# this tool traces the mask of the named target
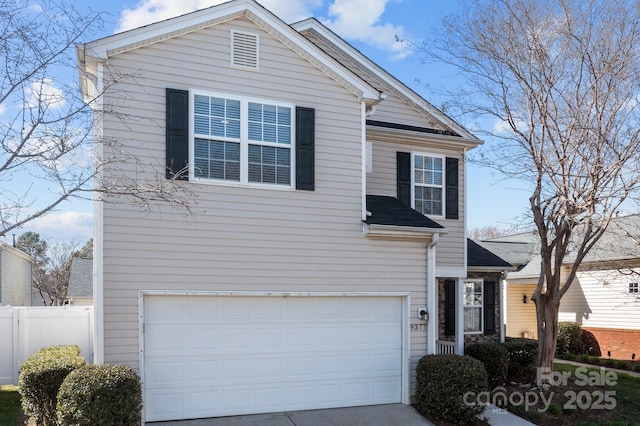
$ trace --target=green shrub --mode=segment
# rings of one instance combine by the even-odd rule
[[[605,362],[605,366],[610,367],[612,367],[614,365],[615,361],[611,359],[606,359]]]
[[[627,361],[621,360],[619,360],[615,362],[616,368],[621,369],[627,369]]]
[[[452,355],[426,355],[419,360],[416,369],[416,409],[420,412],[441,420],[458,424],[476,420],[476,416],[484,411],[484,406],[475,403],[477,394],[488,390],[487,374],[483,365],[479,360],[468,356]],[[465,403],[465,393],[468,397]]]
[[[567,354],[579,354],[583,352],[582,331],[580,325],[574,322],[560,322],[559,325],[556,349],[556,356],[563,357]]]
[[[589,362],[590,360],[590,356],[587,354],[585,353],[580,355],[580,360],[583,362]]]
[[[509,357],[507,378],[511,379],[521,377],[524,375],[535,377],[535,369],[538,353],[538,341],[533,339],[519,338],[507,338],[504,345]]]
[[[576,359],[577,356],[575,354],[571,353],[566,353],[565,355],[564,353],[563,359],[570,360],[570,361]]]
[[[142,401],[140,380],[136,373],[128,367],[120,365],[87,365],[70,373],[63,382],[58,395],[58,417],[60,424],[67,425],[84,426],[103,425],[136,426],[140,425]]]
[[[54,346],[41,349],[25,361],[20,368],[19,379],[19,392],[21,396],[23,412],[35,418],[37,425],[48,426],[56,424],[56,399],[60,386],[67,375],[77,368],[87,363],[80,355],[80,350],[78,346]]]
[[[633,371],[640,372],[640,364],[636,364],[638,365],[635,365],[633,369],[635,370]]]
[[[465,354],[481,361],[486,369],[489,384],[492,389],[505,384],[507,376],[509,358],[507,350],[501,345],[496,343],[475,343],[468,345],[465,349]]]

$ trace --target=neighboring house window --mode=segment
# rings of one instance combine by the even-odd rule
[[[483,329],[483,280],[466,280],[464,283],[464,333],[482,333]]]
[[[444,157],[421,154],[413,154],[413,201],[414,209],[426,215],[439,216],[443,216],[444,175]]]
[[[291,162],[293,105],[249,99],[200,93],[194,93],[193,98],[193,176],[197,179],[254,184],[270,184],[290,187],[292,180],[292,160]]]
[[[638,282],[632,282],[634,283],[629,283],[629,293],[634,294],[639,294],[640,292],[640,287]]]

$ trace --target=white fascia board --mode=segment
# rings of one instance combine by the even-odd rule
[[[472,140],[478,140],[474,135],[462,126],[439,110],[430,103],[407,87],[394,77],[346,42],[315,19],[309,17],[308,19],[292,24],[293,28],[300,32],[307,30],[314,30],[338,46],[344,51],[364,65],[380,78],[385,81],[396,90],[412,102],[425,110],[444,125],[453,129],[464,138]]]
[[[435,234],[444,235],[448,233],[447,228],[429,228],[405,226],[389,225],[371,224],[363,223],[364,227],[363,231],[365,235],[373,237],[381,237],[430,238]]]
[[[340,83],[350,86],[350,91],[357,95],[360,101],[378,102],[381,98],[380,92],[352,73],[280,19],[253,0],[234,0],[227,3],[200,10],[135,29],[120,33],[85,44],[83,48],[85,56],[89,56],[97,60],[106,60],[111,56],[214,25],[243,16],[249,19],[277,38],[324,72],[329,76]],[[90,58],[84,58],[85,63]]]
[[[477,138],[471,139],[433,133],[429,133],[412,130],[388,128],[369,125],[367,127],[367,136],[375,136],[376,140],[380,139],[383,141],[397,142],[399,141],[420,144],[424,144],[445,149],[453,147],[457,147],[465,150],[472,149],[485,142]]]

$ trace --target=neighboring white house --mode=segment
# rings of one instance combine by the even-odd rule
[[[65,304],[76,306],[93,306],[93,259],[89,258],[73,258],[72,263]]]
[[[465,333],[463,295],[467,273],[465,215],[465,156],[482,142],[314,19],[288,25],[253,0],[236,0],[78,46],[84,99],[91,100],[106,86],[106,94],[93,103],[96,110],[96,135],[118,141],[120,151],[137,160],[106,164],[99,181],[110,182],[126,176],[142,181],[170,178],[196,195],[189,215],[166,204],[143,210],[125,199],[96,204],[94,305],[96,314],[96,361],[130,365],[142,376],[145,420],[152,421],[387,403],[408,403],[415,386],[415,365],[422,355],[452,349],[462,353]],[[446,280],[455,286],[455,340],[441,347],[438,341],[438,283]],[[481,309],[467,308],[470,329],[482,328]]]
[[[32,292],[32,270],[33,260],[30,256],[18,249],[0,242],[0,306],[31,306]]]
[[[559,321],[576,321],[586,331],[587,349],[591,348],[591,353],[618,359],[640,359],[640,214],[614,218],[604,235],[584,259],[574,282],[561,300],[559,316]],[[540,256],[537,252],[536,236],[530,232],[480,242],[480,244],[498,254],[519,269],[507,275],[506,316],[507,336],[536,338],[536,323],[535,304],[529,300],[535,289],[540,272]],[[565,261],[565,265],[573,260],[570,253]]]

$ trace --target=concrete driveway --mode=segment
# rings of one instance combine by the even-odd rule
[[[399,425],[408,426],[421,426],[433,425],[410,406],[402,404],[388,404],[371,406],[302,411],[239,416],[192,420],[145,423],[146,425],[163,426],[395,426]]]

